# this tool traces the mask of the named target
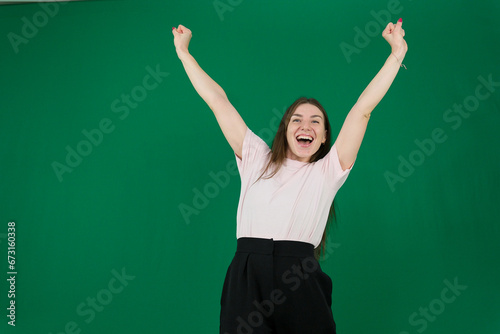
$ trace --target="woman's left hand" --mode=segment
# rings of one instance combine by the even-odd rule
[[[404,29],[402,27],[402,19],[400,19],[395,25],[391,22],[388,24],[382,33],[382,35],[387,41],[390,45],[392,49],[392,53],[393,53],[401,60],[403,59],[408,49],[407,43],[404,39],[405,33]]]

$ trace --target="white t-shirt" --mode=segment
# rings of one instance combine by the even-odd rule
[[[269,179],[262,178],[256,182],[268,162],[270,149],[266,143],[247,128],[242,149],[242,159],[236,158],[241,180],[241,190],[237,216],[237,238],[246,237],[300,241],[310,243],[316,247],[320,244],[327,220],[331,204],[337,192],[347,178],[352,167],[342,171],[335,145],[331,149],[325,157],[313,163],[302,162],[295,160],[287,159],[277,174]],[[272,166],[268,172],[272,171]]]

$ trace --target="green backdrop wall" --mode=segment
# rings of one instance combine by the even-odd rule
[[[243,1],[239,0],[173,1],[114,1],[12,5],[0,6],[1,95],[0,130],[0,277],[1,333],[214,333],[218,332],[219,302],[224,275],[235,250],[236,214],[240,183],[232,154],[210,110],[192,88],[172,45],[171,27],[182,24],[194,31],[190,49],[202,67],[221,85],[250,128],[270,143],[284,109],[300,95],[315,97],[327,108],[336,135],[352,105],[389,55],[390,49],[380,33],[387,22],[403,17],[409,49],[404,65],[387,95],[372,114],[367,134],[351,175],[337,196],[338,223],[330,232],[329,245],[322,267],[334,279],[333,310],[339,333],[427,334],[469,333],[500,334],[499,206],[500,40],[500,1]],[[9,222],[15,222],[15,273],[8,268]],[[15,300],[15,327],[9,325],[10,303]],[[6,280],[15,275],[15,286]]]

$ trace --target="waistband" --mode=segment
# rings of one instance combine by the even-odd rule
[[[314,256],[314,246],[309,243],[299,241],[279,240],[256,238],[244,237],[237,239],[237,253],[253,253],[273,255],[307,257]]]

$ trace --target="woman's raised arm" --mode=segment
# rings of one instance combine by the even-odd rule
[[[191,31],[180,24],[177,28],[173,27],[172,31],[174,38],[174,43],[178,57],[181,61],[188,76],[196,91],[212,110],[225,137],[236,155],[241,158],[243,141],[246,133],[247,127],[245,123],[239,114],[229,101],[224,91],[200,66],[188,50],[189,43],[192,35]]]
[[[344,170],[351,167],[355,160],[363,139],[371,112],[377,105],[385,95],[396,76],[399,70],[408,48],[404,36],[405,34],[402,28],[402,20],[400,19],[396,25],[389,23],[383,32],[382,35],[391,46],[392,51],[381,69],[365,89],[347,116],[335,143],[337,150],[341,166]]]

